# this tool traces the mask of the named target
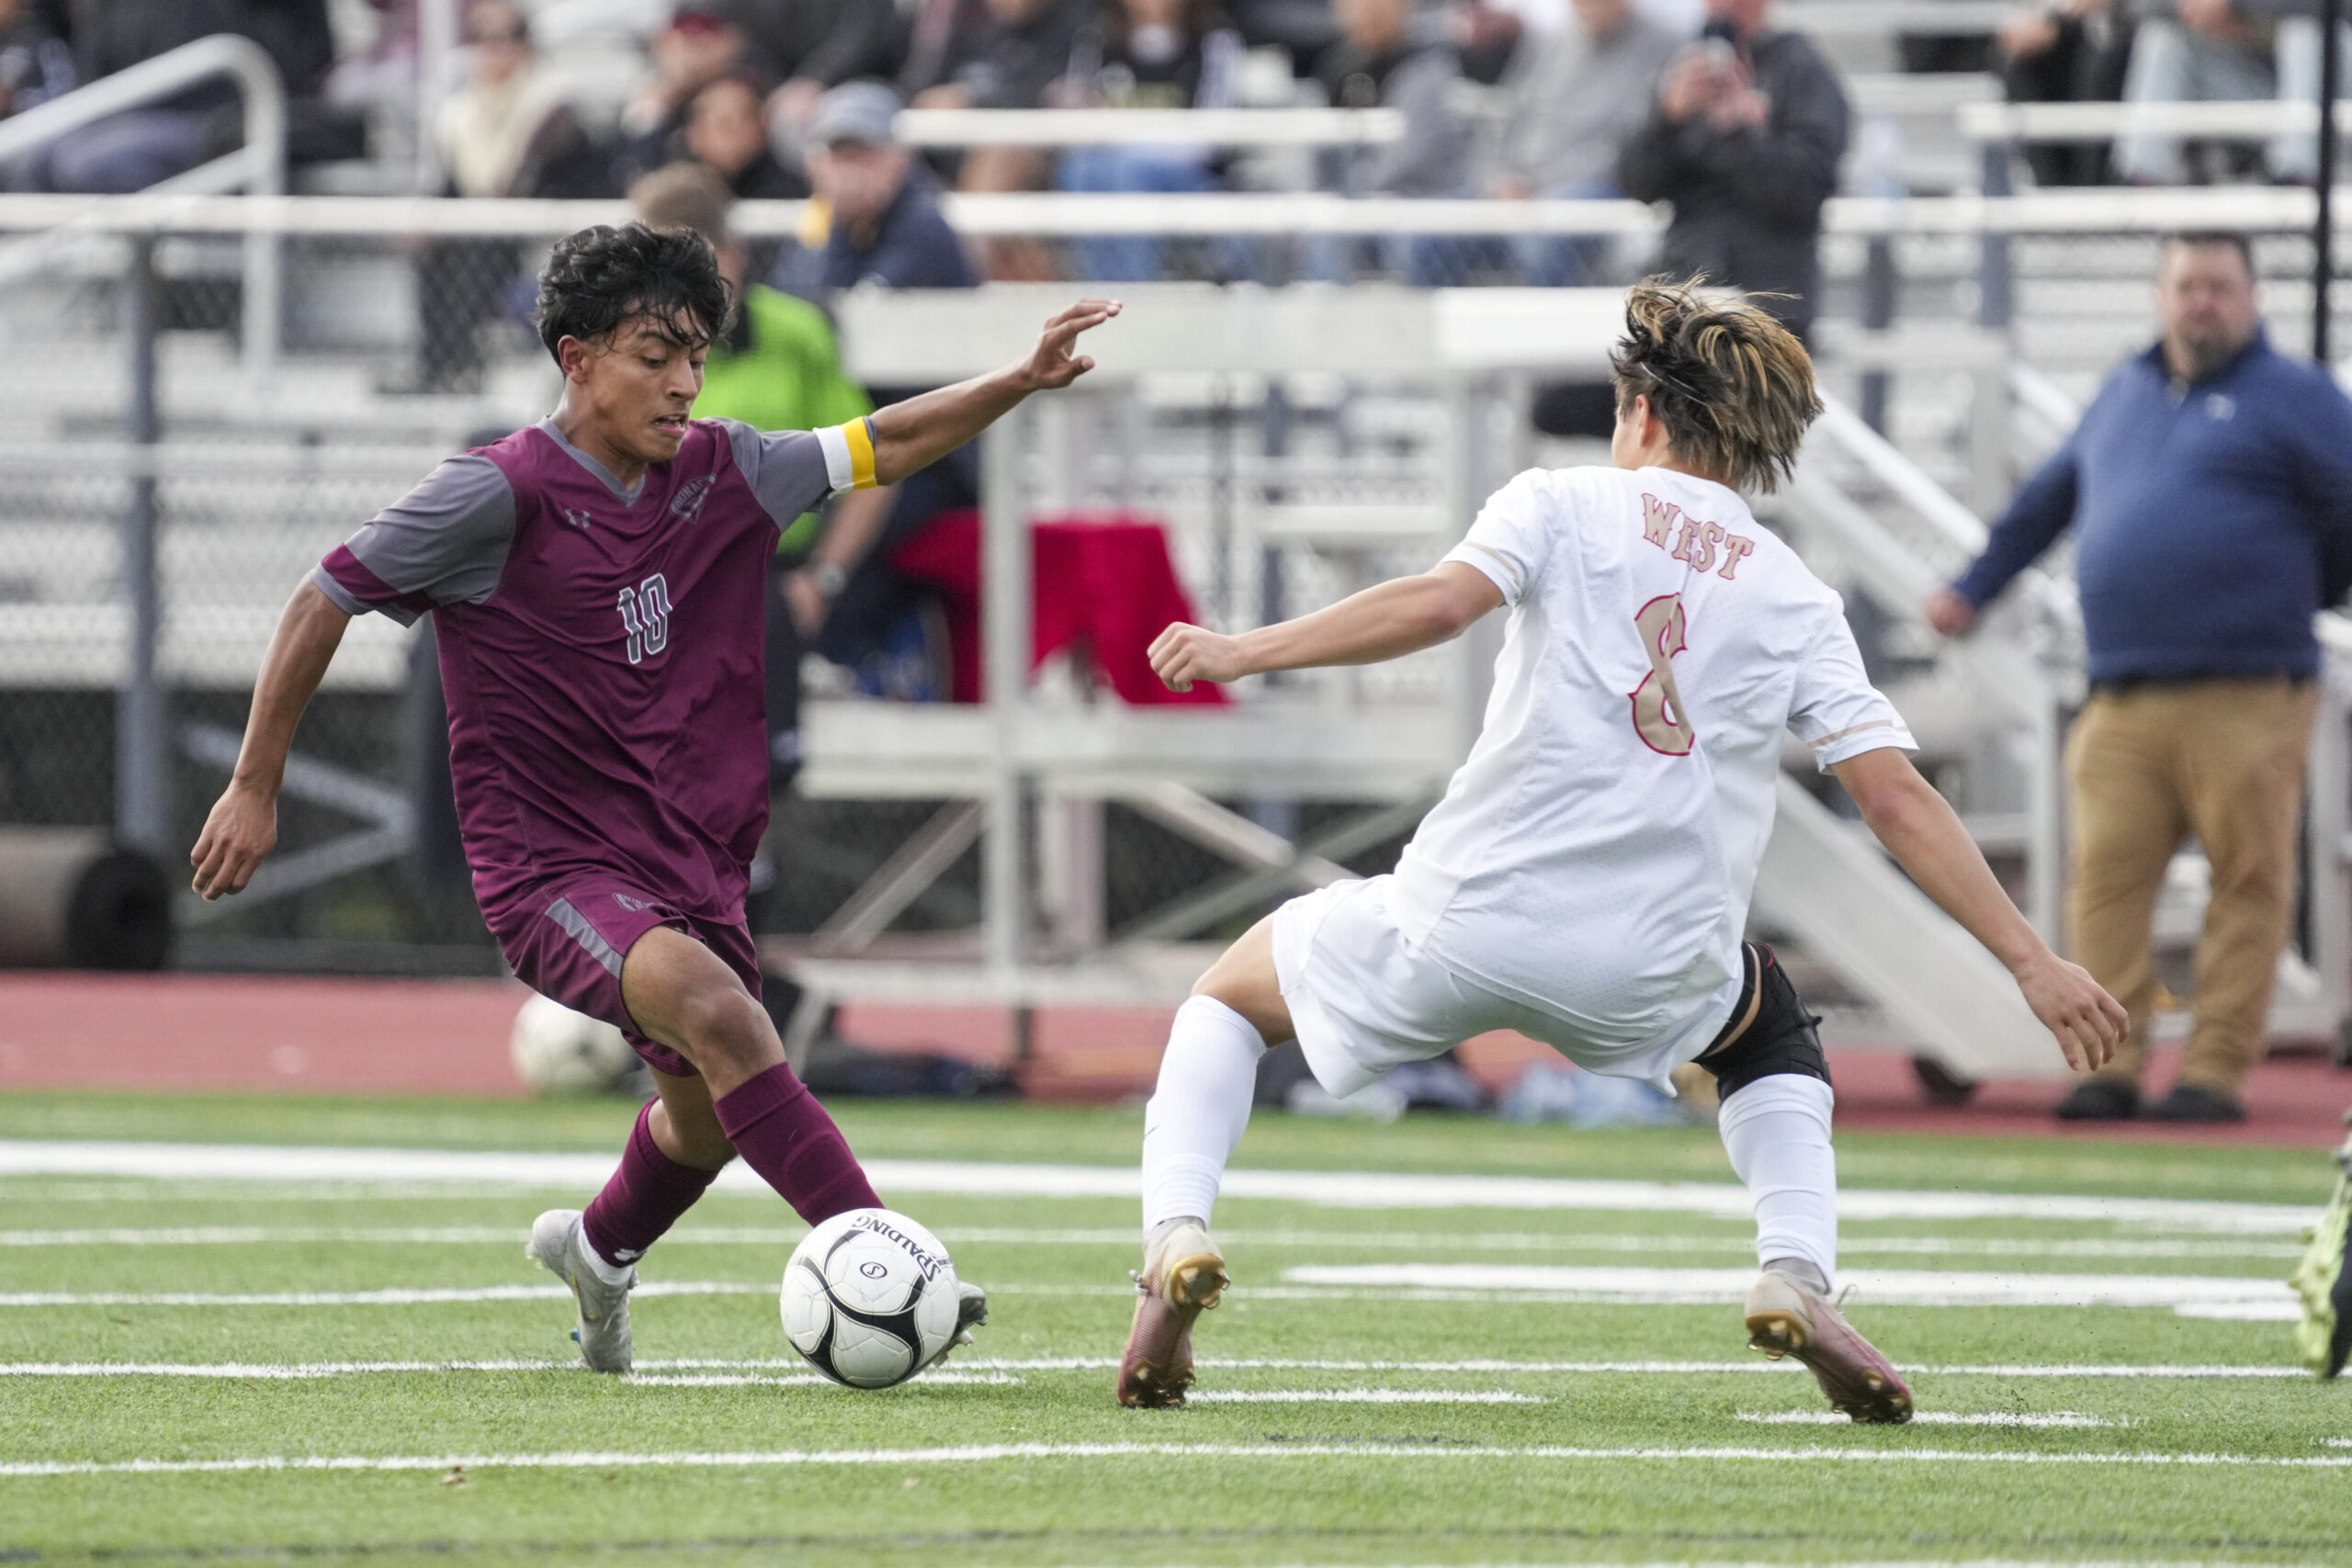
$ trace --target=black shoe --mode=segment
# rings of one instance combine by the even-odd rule
[[[2139,1091],[2133,1084],[2113,1078],[2094,1077],[2080,1082],[2052,1110],[2058,1120],[2075,1122],[2130,1121],[2139,1112]]]
[[[2178,1083],[2163,1098],[2147,1108],[2145,1114],[2149,1120],[2185,1123],[2220,1123],[2244,1122],[2247,1114],[2242,1102],[2219,1091],[2191,1083]]]

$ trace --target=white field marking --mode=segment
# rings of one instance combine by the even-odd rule
[[[1842,1282],[1872,1305],[2134,1306],[2265,1308],[2299,1300],[2283,1280],[2243,1277],[1857,1269],[1842,1271]],[[1648,1304],[1742,1301],[1755,1278],[1752,1270],[1521,1265],[1409,1263],[1373,1265],[1306,1265],[1283,1270],[1284,1280],[1304,1286],[1369,1287],[1385,1284],[1406,1290],[1522,1291],[1577,1293],[1594,1299]]]
[[[1742,1300],[1754,1277],[1750,1270],[1416,1265],[1389,1269],[1377,1266],[1307,1266],[1285,1271],[1290,1279],[1340,1277],[1344,1282],[1249,1287],[1251,1300],[1494,1304],[1717,1305]],[[2280,1281],[2193,1276],[1963,1274],[1854,1270],[1846,1275],[1872,1304],[1922,1306],[2010,1305],[2052,1307],[2191,1305],[2201,1315],[2292,1321],[2301,1314],[2290,1288]],[[339,1292],[0,1292],[0,1308],[137,1307],[306,1307],[428,1305],[570,1300],[570,1291],[558,1283],[464,1287],[405,1287]],[[657,1280],[637,1286],[639,1297],[757,1296],[777,1288],[763,1282],[726,1280]],[[1122,1285],[994,1281],[989,1288],[999,1296],[1126,1297],[1133,1288]],[[1567,1279],[1569,1289],[1536,1284],[1455,1288],[1413,1281],[1453,1272]]]
[[[227,1293],[174,1292],[0,1292],[0,1307],[40,1307],[100,1305],[138,1306],[287,1306],[405,1305],[572,1299],[569,1288],[560,1284],[396,1289],[366,1291]],[[648,1281],[635,1287],[636,1296],[718,1296],[770,1294],[778,1288],[768,1284],[730,1281]]]
[[[2352,1470],[2352,1455],[2296,1457],[2143,1451],[1984,1451],[1848,1447],[1763,1448],[1728,1446],[1623,1448],[1313,1444],[1018,1443],[922,1449],[695,1452],[560,1452],[422,1456],[271,1455],[206,1460],[51,1461],[0,1463],[0,1477],[310,1471],[446,1472],[454,1470],[518,1469],[732,1468],[984,1463],[1046,1459],[1371,1460],[1588,1461],[2069,1465]]]
[[[2174,1308],[2177,1314],[2184,1317],[2262,1322],[2301,1322],[2303,1311],[2298,1300],[2233,1303],[2181,1303]]]
[[[216,1226],[71,1228],[0,1231],[0,1247],[292,1245],[518,1245],[527,1237],[527,1226],[454,1225],[413,1227]],[[1229,1247],[1539,1252],[1618,1252],[1636,1254],[1746,1254],[1753,1249],[1748,1236],[1731,1233],[1718,1237],[1619,1233],[1479,1233],[1245,1231],[1220,1232],[1220,1239]],[[1846,1235],[1840,1242],[1846,1256],[1872,1254],[2136,1258],[2241,1257],[2287,1259],[2301,1256],[2298,1246],[2211,1238],[2170,1241]],[[949,1244],[1135,1247],[1139,1242],[1134,1227],[1089,1229],[937,1227],[935,1234]],[[701,1226],[673,1230],[663,1238],[664,1249],[686,1246],[795,1246],[808,1234],[806,1227]]]
[[[234,1380],[309,1380],[367,1374],[579,1371],[582,1363],[549,1359],[494,1359],[464,1361],[380,1360],[297,1363],[0,1362],[0,1378],[152,1376]],[[1717,1361],[1618,1360],[1516,1361],[1487,1359],[1412,1361],[1300,1359],[1207,1359],[1196,1364],[1213,1371],[1295,1371],[1369,1373],[1648,1375],[1794,1374],[1804,1371],[1796,1361],[1758,1359]],[[2009,1365],[1928,1364],[1904,1367],[1913,1376],[1984,1376],[2004,1379],[2302,1379],[2309,1374],[2295,1366],[2245,1365],[2086,1364]],[[1003,1358],[957,1358],[958,1373],[1097,1371],[1116,1367],[1115,1358],[1082,1357]],[[636,1363],[640,1373],[706,1371],[738,1372],[799,1369],[804,1363],[793,1358],[729,1359],[644,1359]],[[2351,1447],[2352,1439],[2328,1439]]]
[[[778,1376],[763,1376],[749,1373],[703,1373],[672,1374],[633,1372],[623,1375],[622,1382],[634,1386],[677,1387],[841,1387],[831,1380],[816,1373],[799,1373]],[[1016,1385],[1023,1380],[1006,1373],[937,1371],[917,1375],[899,1387],[919,1383],[933,1385]]]
[[[2330,1438],[2324,1440],[2324,1446],[2339,1448],[2352,1448],[2352,1438]]]
[[[1965,1413],[1928,1411],[1914,1413],[1911,1424],[2040,1428],[2111,1427],[2118,1425],[2116,1421],[2075,1412],[2035,1413]],[[1789,1411],[1781,1412],[1738,1412],[1736,1418],[1742,1422],[1772,1425],[1849,1425],[1851,1418],[1837,1411]]]
[[[1412,1390],[1360,1388],[1340,1390],[1284,1391],[1223,1390],[1192,1391],[1186,1396],[1188,1403],[1275,1404],[1322,1403],[1383,1404],[1537,1404],[1545,1403],[1541,1397],[1503,1391]]]
[[[114,1176],[171,1180],[299,1182],[450,1182],[480,1187],[594,1189],[602,1186],[615,1161],[605,1154],[16,1140],[0,1142],[0,1175]],[[1733,1184],[1391,1173],[1237,1169],[1227,1172],[1221,1192],[1228,1199],[1281,1201],[1349,1209],[1496,1209],[1689,1213],[1746,1220],[1753,1211],[1744,1189]],[[2297,1235],[2311,1218],[2306,1206],[2213,1201],[1931,1190],[1850,1190],[1839,1195],[1840,1214],[1849,1221],[2001,1219],[2123,1223],[2229,1235]],[[1139,1193],[1139,1173],[1131,1167],[876,1159],[865,1167],[876,1187],[889,1193],[1001,1197],[1135,1199]],[[764,1183],[739,1162],[719,1174],[721,1189],[764,1193]]]

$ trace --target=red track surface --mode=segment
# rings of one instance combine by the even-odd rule
[[[293,1091],[309,1093],[510,1096],[524,1093],[508,1063],[507,1032],[525,991],[514,982],[320,979],[235,976],[0,974],[0,1089],[73,1088]],[[2143,1122],[2092,1130],[2058,1124],[2046,1112],[2065,1085],[2055,1081],[1986,1083],[1966,1109],[1928,1107],[1899,1053],[1846,1049],[1831,1052],[1841,1125],[1876,1130],[2327,1146],[2343,1137],[2342,1111],[2352,1102],[2352,1075],[2309,1056],[2267,1062],[2248,1087],[2249,1122],[2231,1128],[2172,1130]],[[1035,1016],[1023,1083],[1036,1099],[1103,1101],[1148,1092],[1170,1014],[1163,1009],[1060,1009]],[[853,1006],[842,1009],[842,1032],[869,1046],[932,1049],[979,1059],[1005,1060],[1012,1054],[1012,1021],[1002,1009]],[[1472,1072],[1494,1088],[1506,1087],[1527,1062],[1553,1058],[1547,1049],[1512,1035],[1490,1035],[1464,1046]],[[2169,1082],[2171,1055],[2161,1053],[2151,1087]]]

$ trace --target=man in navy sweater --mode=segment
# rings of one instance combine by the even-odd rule
[[[2194,1025],[2178,1080],[2145,1114],[2174,1122],[2242,1120],[2244,1079],[2263,1053],[2273,976],[2292,919],[2298,816],[2320,663],[2312,617],[2324,605],[2323,562],[2352,542],[2352,406],[2324,369],[2275,352],[2260,330],[2249,247],[2243,235],[2197,232],[2167,243],[2156,282],[2162,341],[2117,368],[2063,448],[2021,488],[1971,569],[1928,604],[1928,619],[1947,636],[1967,632],[1980,609],[2073,525],[2092,692],[2071,733],[2066,760],[2075,821],[2066,916],[2071,954],[2131,1011],[2132,1035],[2105,1069],[2078,1085],[2055,1109],[2064,1120],[2116,1121],[2137,1115],[2149,1018],[2157,991],[2150,930],[2167,862],[2192,834],[2211,862],[2211,897],[2195,958]]]

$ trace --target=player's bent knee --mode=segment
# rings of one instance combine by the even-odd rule
[[[681,1048],[706,1074],[715,1066],[724,1064],[742,1067],[764,1066],[771,1056],[780,1060],[781,1045],[763,1008],[738,984],[699,987],[682,1001],[677,1010],[677,1027],[684,1038]]]
[[[1762,961],[1758,968],[1756,1012],[1747,1028],[1733,1040],[1700,1056],[1695,1064],[1714,1076],[1720,1096],[1725,1100],[1756,1081],[1774,1075],[1797,1075],[1831,1082],[1817,1031],[1818,1016],[1809,1014],[1781,965],[1758,946]]]

